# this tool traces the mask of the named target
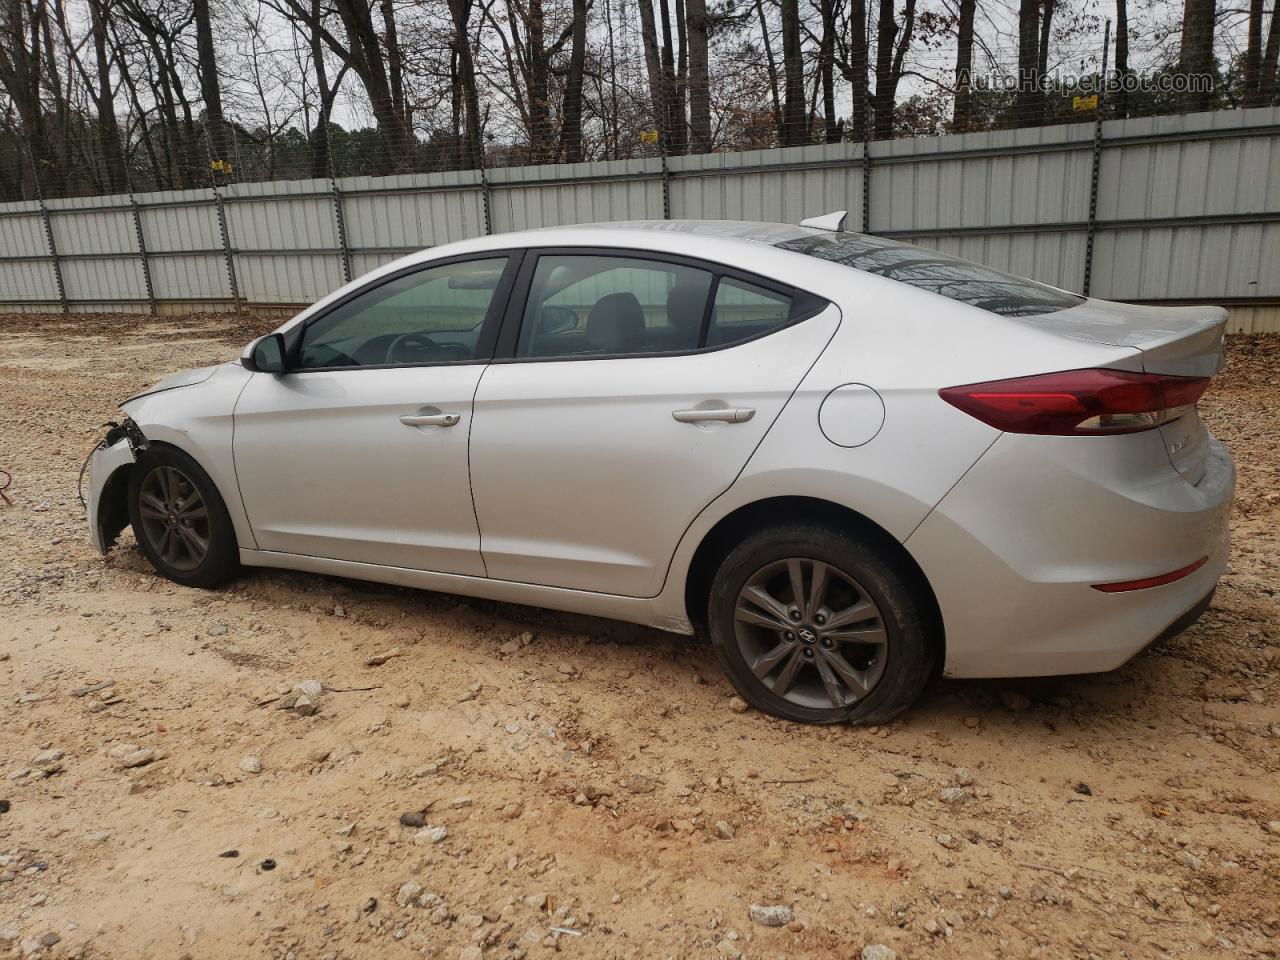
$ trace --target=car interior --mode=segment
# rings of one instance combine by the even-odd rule
[[[570,264],[557,266],[541,284],[536,278],[529,299],[519,355],[533,357],[581,356],[688,352],[703,345],[703,325],[707,324],[705,346],[720,346],[761,335],[788,322],[791,298],[735,281],[715,279],[708,271],[656,264],[643,272],[651,275],[642,282],[619,267],[611,258],[580,257]],[[707,316],[708,300],[713,297],[711,309]]]
[[[792,298],[747,283],[678,264],[604,256],[542,256],[530,290],[517,349],[518,357],[543,358],[689,352],[704,346],[715,347],[753,338],[788,323]],[[357,296],[314,321],[304,331],[298,366],[303,369],[460,362],[474,359],[488,309],[505,267],[504,258],[445,265],[396,278]]]

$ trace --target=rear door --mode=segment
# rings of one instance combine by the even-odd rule
[[[635,251],[554,250],[528,254],[504,325],[496,361],[487,368],[476,394],[471,442],[472,485],[486,570],[493,578],[637,597],[657,595],[678,540],[697,514],[731,485],[837,327],[840,313],[832,304],[769,281]]]

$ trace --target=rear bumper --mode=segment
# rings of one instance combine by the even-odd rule
[[[1201,614],[1227,564],[1234,467],[1223,446],[1211,438],[1204,477],[1194,487],[1172,469],[1154,433],[1121,438],[1055,438],[1003,436],[946,497],[906,542],[937,594],[946,632],[945,674],[957,677],[1014,677],[1096,672],[1117,668],[1158,637],[1184,629]],[[1208,560],[1190,575],[1161,586],[1121,593],[1100,593],[1092,585],[1154,577],[1192,564],[1204,556]]]

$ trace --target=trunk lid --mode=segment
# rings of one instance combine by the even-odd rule
[[[1210,378],[1223,368],[1227,310],[1217,306],[1156,307],[1089,299],[1083,304],[1054,313],[1020,317],[1018,321],[1034,325],[1061,336],[1098,343],[1133,347],[1141,352],[1144,372]],[[1194,405],[1177,418],[1159,428],[1171,464],[1189,483],[1198,484],[1203,477],[1207,461],[1209,435]]]

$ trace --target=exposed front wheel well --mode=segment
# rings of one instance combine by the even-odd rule
[[[118,467],[111,474],[103,486],[98,503],[97,521],[104,551],[110,550],[117,540],[120,534],[130,523],[127,497],[131,473],[135,465],[131,462]]]
[[[743,506],[724,517],[706,534],[694,553],[685,582],[685,605],[690,620],[699,631],[705,629],[707,621],[707,605],[711,584],[720,565],[730,551],[748,535],[766,527],[805,521],[814,522],[845,533],[860,541],[875,546],[885,557],[892,557],[904,576],[917,591],[932,621],[929,635],[935,646],[936,663],[942,664],[945,652],[945,640],[942,617],[934,592],[920,567],[898,540],[869,518],[847,507],[817,498],[788,496],[765,499]]]

